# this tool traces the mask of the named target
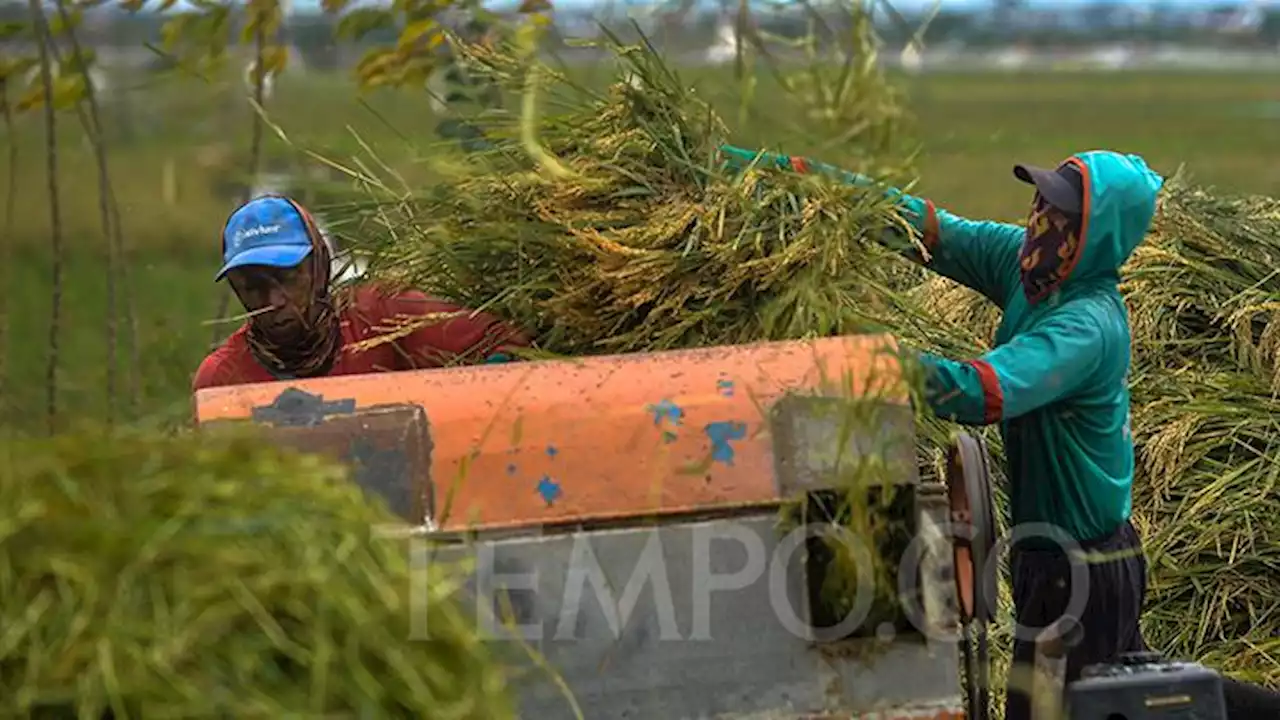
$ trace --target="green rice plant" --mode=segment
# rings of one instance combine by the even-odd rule
[[[295,717],[394,717],[484,719],[512,717],[505,678],[456,596],[462,580],[459,570],[439,563],[410,570],[407,544],[374,535],[379,527],[396,522],[388,511],[370,502],[342,469],[318,458],[277,451],[241,434],[204,433],[173,436],[82,431],[49,439],[4,441],[0,449],[0,713],[8,717]]]

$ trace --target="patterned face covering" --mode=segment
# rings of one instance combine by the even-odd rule
[[[1081,223],[1078,218],[1065,214],[1047,203],[1040,194],[1036,193],[1028,220],[1026,234],[1019,256],[1022,286],[1027,299],[1033,302],[1038,301],[1058,287],[1066,277],[1069,261],[1079,251]]]

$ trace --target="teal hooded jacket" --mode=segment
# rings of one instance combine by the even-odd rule
[[[1120,268],[1147,234],[1163,179],[1138,156],[1096,150],[1068,158],[1083,174],[1085,195],[1082,240],[1074,256],[1063,259],[1070,270],[1045,298],[1033,304],[1023,293],[1019,255],[1026,229],[1020,225],[964,219],[935,207],[932,202],[892,190],[931,254],[925,266],[982,294],[1004,312],[992,349],[977,359],[959,360],[923,353],[927,400],[938,415],[970,426],[999,423],[1006,453],[1012,521],[1015,525],[1042,524],[1045,531],[1083,541],[1106,538],[1130,517],[1134,459],[1129,393],[1130,335],[1127,311],[1118,288]],[[760,162],[831,173],[856,184],[871,184],[869,179],[836,168],[782,155],[765,154],[724,146],[724,154],[733,166]],[[1030,545],[1045,534],[1031,528]]]

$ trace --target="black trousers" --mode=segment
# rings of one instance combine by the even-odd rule
[[[1147,586],[1147,569],[1139,535],[1127,521],[1108,537],[1081,544],[1081,549],[1092,556],[1087,565],[1088,581],[1087,599],[1077,620],[1082,630],[1080,641],[1067,657],[1066,683],[1078,679],[1084,666],[1113,661],[1121,654],[1147,650],[1139,624]],[[1050,625],[1066,613],[1071,596],[1072,564],[1066,553],[1059,549],[1026,549],[1015,546],[1010,557],[1015,617],[1027,638],[1014,640],[1012,659],[1015,664],[1034,665],[1034,632]],[[1029,695],[1010,687],[1007,695],[1005,720],[1030,720],[1031,704]]]

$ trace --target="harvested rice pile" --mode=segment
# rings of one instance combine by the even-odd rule
[[[513,139],[486,159],[487,172],[460,179],[407,206],[366,208],[364,218],[395,227],[394,235],[373,227],[363,248],[372,252],[369,276],[428,289],[474,307],[487,307],[534,330],[543,350],[572,356],[850,333],[873,328],[895,313],[892,285],[911,285],[876,239],[884,229],[904,223],[879,191],[853,188],[768,168],[733,175],[715,153],[729,133],[712,109],[648,52],[631,47],[620,51],[635,83],[616,83],[603,96],[590,96],[538,125],[538,139],[562,175],[534,161],[518,141],[518,117],[491,117],[486,124],[490,137]],[[495,55],[482,58],[496,75],[518,72],[506,57]]]
[[[412,201],[359,209],[354,219],[365,222],[374,278],[417,286],[475,307],[487,307],[536,331],[543,348],[568,355],[640,351],[889,329],[912,344],[958,356],[980,352],[995,328],[995,310],[951,282],[927,277],[875,243],[882,230],[902,222],[877,194],[775,169],[754,169],[732,178],[719,172],[712,151],[728,132],[711,111],[643,52],[627,51],[624,55],[640,86],[614,85],[605,96],[584,100],[539,125],[540,140],[564,175],[539,165],[515,142],[517,122],[492,122],[492,136],[512,140],[492,158],[487,171]],[[1134,335],[1134,424],[1139,454],[1134,516],[1148,542],[1152,574],[1146,626],[1153,645],[1177,657],[1196,658],[1246,679],[1280,688],[1280,450],[1276,449],[1280,364],[1280,202],[1219,199],[1175,177],[1166,189],[1149,243],[1136,254],[1126,272]]]
[[[102,436],[86,432],[47,440],[17,440],[0,445],[0,706],[3,717],[470,718],[476,720],[511,717],[502,678],[464,610],[449,597],[458,580],[433,563],[426,584],[411,585],[404,544],[370,536],[375,525],[394,521],[339,470],[315,458],[285,454],[248,439],[204,434],[199,437]],[[426,587],[429,597],[409,598],[410,587]],[[412,639],[414,628],[426,628],[428,639]]]
[[[1277,428],[1280,331],[1280,201],[1268,198],[1219,198],[1176,177],[1167,187],[1151,235],[1127,267],[1125,289],[1135,333],[1134,427],[1142,473],[1135,487],[1135,510],[1142,522],[1153,567],[1152,592],[1146,624],[1157,646],[1280,688],[1280,433]]]

